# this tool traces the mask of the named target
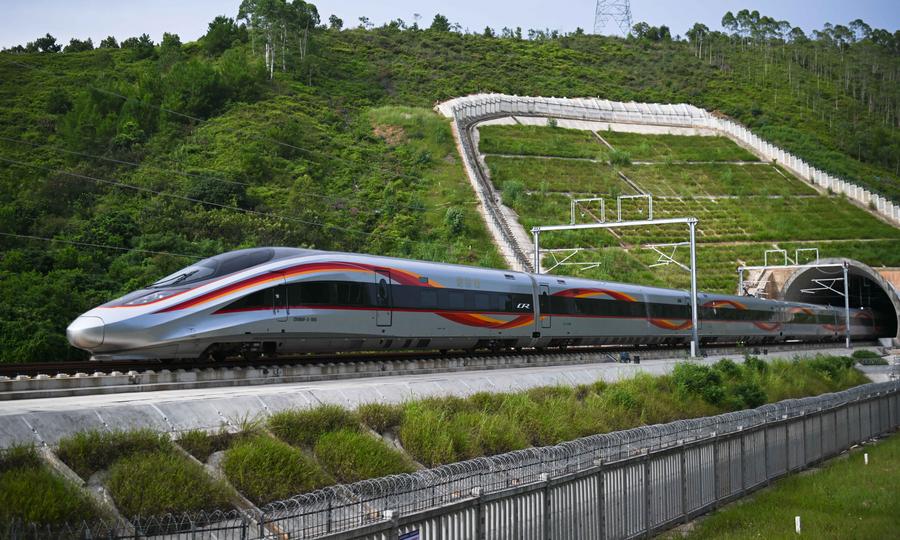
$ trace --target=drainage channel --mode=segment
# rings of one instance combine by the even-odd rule
[[[520,353],[455,356],[401,356],[390,358],[383,357],[279,364],[275,360],[269,365],[198,367],[98,371],[104,367],[102,363],[94,363],[95,372],[24,375],[13,377],[0,376],[0,401],[202,388],[312,382],[317,381],[518,368],[577,365],[608,362],[687,358],[687,350],[682,348],[641,348],[603,347],[539,353],[534,351]],[[705,355],[768,354],[835,348],[835,343],[795,343],[752,347],[725,346],[705,347]],[[856,346],[875,346],[867,342]]]

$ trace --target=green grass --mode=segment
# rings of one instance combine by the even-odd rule
[[[896,434],[887,439],[852,452],[848,457],[836,459],[826,464],[823,469],[809,474],[795,475],[779,480],[771,487],[747,499],[728,506],[703,520],[686,537],[691,539],[797,538],[794,528],[794,516],[801,516],[802,537],[826,539],[863,538],[895,538],[900,527],[900,500],[897,495],[900,484],[900,437]],[[863,452],[869,453],[869,464],[865,466]],[[677,533],[668,533],[669,538],[685,537]]]
[[[231,509],[227,484],[213,480],[201,466],[172,451],[154,451],[154,452],[134,454],[117,460],[109,469],[109,475],[106,484],[121,514],[129,518],[139,516],[143,518],[171,513],[223,510]]]
[[[535,126],[489,125],[479,128],[480,137],[479,150],[486,154],[499,154],[591,158],[598,158],[607,148],[588,131],[551,127]]]
[[[818,196],[810,186],[772,164],[675,163],[671,161],[751,161],[746,152],[724,137],[657,136],[603,131],[603,136],[615,141],[634,160],[660,159],[661,164],[622,166],[622,171],[637,185],[654,196],[654,218],[694,216],[698,218],[698,263],[700,287],[708,292],[735,292],[735,270],[739,265],[760,264],[763,251],[778,247],[792,251],[798,247],[819,247],[820,256],[850,257],[876,267],[900,265],[900,230],[885,223],[841,197]],[[632,187],[617,177],[614,166],[585,160],[525,158],[487,156],[493,182],[501,191],[504,203],[514,209],[526,230],[536,226],[569,222],[571,198],[606,197],[608,219],[615,219],[615,196],[634,193]],[[570,262],[600,262],[599,268],[557,267],[552,273],[598,279],[683,288],[688,286],[688,274],[674,265],[650,268],[658,262],[659,254],[639,247],[644,244],[686,241],[687,233],[683,226],[671,225],[604,231],[561,231],[541,237],[545,249],[581,247],[591,250],[577,255]],[[590,138],[557,135],[558,127],[488,126],[482,133],[481,144],[525,155],[565,155],[608,158],[610,152],[589,156],[583,150]],[[650,214],[646,200],[624,201],[622,219],[645,219]],[[576,223],[589,223],[599,216],[599,202],[576,214]],[[685,262],[688,250],[682,247],[675,259]],[[545,268],[554,264],[552,255],[543,257]]]
[[[502,190],[506,183],[512,181],[520,182],[527,191],[590,193],[609,196],[614,198],[619,195],[635,193],[634,189],[621,179],[609,165],[597,162],[555,158],[548,159],[538,158],[512,158],[497,156],[487,156],[486,161],[490,170],[492,182]]]
[[[83,479],[87,480],[93,473],[109,467],[117,460],[136,454],[146,454],[158,452],[168,452],[172,450],[172,443],[165,434],[159,434],[148,429],[131,431],[94,431],[80,432],[59,441],[57,453],[62,460]]]
[[[867,378],[853,368],[853,359],[838,357],[818,357],[799,361],[776,360],[768,364],[752,357],[740,365],[724,360],[710,367],[693,364],[679,364],[671,375],[655,377],[645,374],[611,384],[603,382],[577,387],[550,387],[509,394],[476,394],[467,398],[434,398],[408,403],[399,433],[404,449],[418,461],[430,466],[520,449],[553,444],[595,434],[754,407],[763,403],[836,391],[865,383]]]
[[[362,422],[373,430],[379,433],[386,433],[393,432],[403,422],[404,409],[402,405],[398,404],[387,404],[374,402],[360,405],[356,410]]]
[[[661,134],[657,135],[610,131],[598,132],[614,149],[627,152],[633,161],[758,161],[757,157],[724,136],[688,136]]]
[[[279,438],[292,445],[311,448],[322,434],[343,429],[350,430],[359,430],[359,418],[352,412],[340,406],[326,404],[311,409],[282,411],[273,415],[269,420],[269,429]]]
[[[624,173],[645,191],[655,196],[674,196],[681,197],[704,196],[738,196],[757,195],[770,196],[817,195],[813,188],[774,166],[760,163],[744,165],[724,164],[703,164],[636,165],[623,169]]]
[[[795,248],[819,248],[820,257],[850,257],[873,266],[895,266],[900,264],[900,230],[882,222],[838,197],[773,199],[760,197],[746,197],[741,199],[697,200],[654,199],[655,218],[694,216],[700,219],[698,227],[698,264],[701,289],[710,292],[735,292],[736,268],[742,264],[762,264],[763,251],[777,247],[789,250],[791,258]],[[601,268],[577,272],[579,277],[684,288],[688,283],[688,274],[676,266],[648,268],[657,262],[658,254],[640,247],[644,244],[687,241],[686,227],[678,225],[617,229],[618,238],[607,231],[564,231],[541,236],[542,247],[546,249],[578,247],[600,249],[579,254],[573,261],[601,261]],[[556,193],[532,194],[523,193],[511,200],[504,199],[519,215],[520,222],[526,229],[539,225],[569,223],[571,197]],[[647,214],[646,201],[636,200],[623,205],[623,219],[645,218]],[[687,247],[676,250],[676,259],[684,263],[687,259]],[[592,222],[591,215],[578,213],[577,223]],[[554,269],[554,274],[576,273],[575,267]],[[608,208],[607,219],[615,219],[615,213]],[[545,268],[552,263],[548,254],[544,259]],[[572,197],[585,197],[591,194],[573,194]],[[632,261],[623,267],[622,261]]]
[[[419,184],[414,188],[423,208],[421,230],[431,232],[438,240],[432,243],[424,242],[411,247],[410,258],[451,262],[498,268],[506,264],[496,248],[478,211],[478,204],[456,149],[449,121],[429,109],[397,106],[383,106],[366,111],[375,133],[382,133],[388,144],[394,147],[395,151],[418,156],[424,167]],[[462,213],[459,228],[448,227],[443,218],[449,208]]]
[[[237,441],[226,451],[222,466],[228,479],[232,485],[257,505],[288,498],[298,494],[325,487],[333,483],[333,479],[320,468],[318,464],[299,449],[281,441],[264,435],[258,435]]]
[[[321,435],[315,445],[314,452],[320,464],[340,482],[349,483],[376,477],[413,472],[415,468],[408,458],[402,453],[389,447],[384,442],[369,435],[355,431],[338,430]]]
[[[203,430],[189,430],[181,435],[176,441],[180,446],[197,459],[202,462],[206,462],[211,454],[227,449],[236,435],[224,431],[220,431],[216,433],[209,433]]]
[[[34,448],[29,446],[18,446],[0,452],[0,530],[4,530],[14,521],[44,525],[62,524],[66,522],[73,523],[97,518],[100,514],[91,501],[75,486],[55,474],[42,462]]]

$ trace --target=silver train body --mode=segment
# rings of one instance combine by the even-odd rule
[[[226,253],[200,262],[150,286],[88,311],[68,326],[67,335],[71,345],[90,351],[94,359],[165,359],[292,354],[311,352],[371,351],[395,349],[456,349],[578,346],[608,344],[679,344],[691,340],[690,300],[687,292],[642,286],[363,255],[284,248],[257,248]],[[762,343],[790,340],[826,341],[844,339],[844,310],[833,307],[700,293],[700,336],[703,341]],[[877,317],[869,310],[851,310],[851,334],[854,339],[874,338],[879,333]]]

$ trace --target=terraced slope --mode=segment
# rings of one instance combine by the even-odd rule
[[[726,137],[706,136],[656,135],[613,131],[590,132],[553,127],[507,125],[488,125],[480,128],[480,147],[496,187],[501,190],[504,203],[516,212],[526,230],[537,225],[569,223],[572,199],[604,197],[607,220],[616,218],[616,198],[621,195],[652,194],[654,218],[698,216],[698,251],[699,285],[704,291],[735,292],[737,265],[762,263],[765,249],[819,248],[820,257],[841,256],[855,258],[873,266],[900,266],[900,231],[841,197],[820,192],[775,164],[762,162]],[[683,242],[688,237],[683,226],[654,227],[601,231],[560,232],[542,236],[542,248],[587,248],[569,261],[599,261],[599,267],[589,269],[566,265],[553,268],[552,272],[675,287],[688,287],[690,275],[676,265],[659,265],[660,255],[645,244]],[[622,219],[645,219],[649,213],[647,199],[623,200]],[[591,222],[602,217],[599,202],[578,204],[576,222]],[[667,248],[661,250],[686,263],[687,247]],[[567,253],[548,253],[542,260],[546,270]]]

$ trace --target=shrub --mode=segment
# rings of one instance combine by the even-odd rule
[[[310,409],[285,411],[277,413],[270,418],[269,427],[276,436],[293,445],[312,447],[320,436],[327,432],[336,431],[341,429],[356,430],[359,426],[359,421],[354,413],[337,405],[326,404]]]
[[[165,434],[158,434],[148,429],[131,431],[115,431],[111,432],[95,431],[80,432],[59,441],[58,455],[67,465],[84,479],[89,478],[93,473],[108,467],[118,459],[139,453],[150,453],[170,450],[172,443]]]
[[[719,372],[724,379],[735,379],[740,378],[742,374],[741,369],[736,363],[728,359],[721,359],[713,365],[713,369]]]
[[[515,206],[525,194],[525,186],[520,182],[515,180],[511,180],[504,183],[502,187],[503,202],[507,206]]]
[[[360,432],[342,430],[325,434],[315,444],[315,454],[320,463],[340,482],[350,483],[366,479],[396,474],[412,472],[414,469],[402,453],[389,447],[383,442]]]
[[[360,418],[362,422],[378,433],[386,433],[396,430],[403,423],[404,413],[403,406],[398,404],[369,403],[361,405],[357,408],[357,414]]]
[[[673,372],[673,377],[677,390],[685,397],[692,395],[701,396],[705,402],[715,405],[721,404],[725,396],[720,373],[706,366],[689,363],[677,364]]]
[[[861,365],[869,366],[876,365],[889,365],[889,363],[886,359],[879,357],[867,357],[856,360]]]
[[[634,395],[626,388],[622,385],[615,385],[611,387],[604,393],[612,404],[616,405],[625,409],[633,409],[638,406],[638,402]]]
[[[463,232],[465,224],[464,222],[465,214],[460,208],[455,207],[448,208],[444,218],[445,225],[451,235],[456,236]]]
[[[766,393],[757,381],[752,379],[747,379],[737,383],[733,388],[732,391],[737,401],[737,408],[741,409],[748,408],[756,408],[766,403],[767,399]]]
[[[765,374],[768,370],[768,364],[764,361],[757,357],[751,356],[746,356],[744,360],[744,366],[748,369],[756,372],[760,374]]]
[[[227,487],[222,483],[211,479],[201,467],[170,451],[158,451],[147,453],[135,454],[119,459],[109,468],[109,477],[106,484],[117,506],[125,517],[147,517],[170,513],[224,510],[229,508]]]
[[[879,354],[873,351],[861,349],[859,350],[855,350],[852,354],[852,358],[856,359],[877,358],[882,358]]]
[[[610,164],[620,166],[626,166],[631,165],[631,158],[629,152],[614,149],[609,151],[608,155]]]
[[[838,381],[842,374],[856,363],[852,358],[848,357],[825,356],[817,355],[816,357],[808,361],[808,365],[813,369],[823,374],[833,381]]]
[[[225,473],[231,484],[253,502],[260,505],[324,487],[331,483],[331,478],[300,450],[280,441],[264,435],[259,435],[236,442],[226,453],[222,465]]]

